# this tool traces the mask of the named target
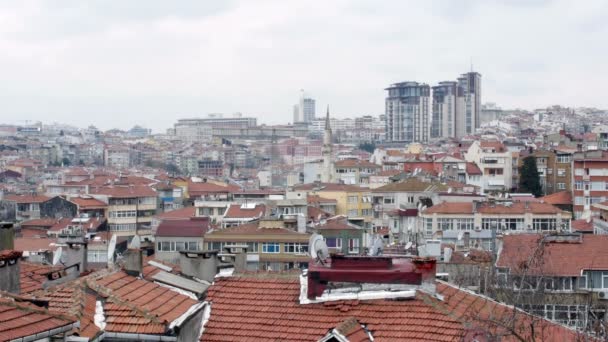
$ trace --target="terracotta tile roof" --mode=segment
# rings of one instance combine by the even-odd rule
[[[301,233],[285,228],[269,228],[259,227],[259,222],[253,222],[233,227],[211,231],[205,234],[205,241],[261,241],[294,242],[307,242],[310,236],[309,234]]]
[[[347,167],[352,168],[356,167],[357,168],[369,168],[376,169],[381,167],[381,166],[370,162],[366,160],[356,159],[351,158],[349,159],[339,160],[335,162],[335,167],[339,168],[343,168]]]
[[[25,262],[21,261],[20,264],[20,286],[21,294],[26,294],[41,290],[44,283],[48,280],[45,274],[62,269],[62,266],[54,266]]]
[[[496,153],[497,152],[505,152],[506,150],[504,144],[498,141],[481,141],[479,146],[483,149],[494,149]]]
[[[210,222],[208,217],[193,217],[188,220],[163,220],[157,228],[155,236],[160,237],[198,237],[202,238],[204,234],[208,231]]]
[[[4,298],[0,298],[0,341],[8,341],[26,337],[49,331],[56,329],[63,328],[68,332],[71,325],[76,322],[76,318],[69,318],[65,316],[51,313],[48,311],[30,304],[24,303],[18,303],[10,299]]]
[[[294,186],[294,190],[299,191],[311,191],[315,190],[321,192],[339,192],[343,191],[348,192],[368,192],[368,189],[353,185],[346,184],[328,183],[311,183],[307,184],[298,185]]]
[[[22,238],[14,238],[14,249],[21,251],[41,251],[47,250],[52,251],[56,249],[57,247],[51,244],[55,244],[57,241],[56,239],[50,238],[30,237],[32,238],[20,237]]]
[[[101,209],[105,208],[109,205],[108,204],[102,201],[92,197],[74,197],[70,199],[71,202],[76,204],[79,208],[80,209]]]
[[[155,214],[155,218],[162,220],[187,220],[192,217],[196,216],[196,207],[190,206],[191,207],[186,207],[169,211],[156,215]]]
[[[349,342],[366,342],[371,341],[369,336],[355,317],[349,317],[337,326],[335,330],[343,336],[346,337]]]
[[[321,224],[314,227],[317,230],[359,230],[363,229],[348,223],[346,219],[339,218],[341,219],[335,219],[327,220],[325,224]]]
[[[580,276],[583,270],[608,270],[608,235],[600,235],[582,234],[580,243],[572,242],[548,242],[539,234],[517,234],[503,236],[503,246],[496,263],[497,267],[511,268],[511,273],[520,273],[522,266],[527,265],[527,274],[541,274],[547,276]],[[541,259],[535,260],[533,264],[529,263],[532,253],[542,247]]]
[[[397,175],[403,172],[402,170],[392,169],[390,170],[383,170],[375,173],[374,176],[383,177],[388,177]]]
[[[312,206],[308,206],[307,208],[308,214],[308,218],[311,220],[315,221],[315,222],[320,220],[323,218],[327,218],[331,216],[331,214],[319,208]]]
[[[212,308],[211,315],[200,341],[225,341],[248,340],[316,341],[322,338],[331,330],[339,326],[350,317],[354,317],[371,331],[375,341],[419,340],[432,341],[461,341],[465,332],[462,324],[441,311],[419,299],[400,301],[380,300],[358,301],[342,301],[303,305],[299,304],[300,289],[299,278],[295,277],[240,277],[220,278],[209,289],[207,300],[211,302]]]
[[[51,199],[52,198],[47,196],[41,195],[21,195],[9,194],[4,197],[4,199],[10,201],[18,203],[40,203],[45,202]]]
[[[324,198],[318,195],[308,195],[307,198],[307,203],[310,204],[316,205],[327,204],[337,204],[337,200],[335,199]]]
[[[39,219],[33,219],[21,222],[21,226],[22,228],[35,227],[44,227],[48,229],[49,228],[56,224],[60,221],[60,219],[54,218],[43,218]]]
[[[539,198],[546,203],[548,203],[554,205],[571,205],[573,204],[571,192],[567,191],[563,191],[555,193]]]
[[[111,186],[107,186],[93,188],[89,191],[94,194],[105,195],[109,197],[116,198],[123,198],[146,197],[156,197],[157,195],[156,191],[150,187],[143,185],[128,186],[116,185]]]
[[[419,178],[409,178],[404,181],[386,184],[373,190],[374,193],[389,192],[420,192],[429,191],[434,192],[445,191],[449,188],[446,184],[426,182],[418,179]]]
[[[237,186],[231,185],[219,185],[214,183],[208,182],[193,182],[189,180],[188,183],[188,192],[191,197],[196,197],[207,194],[220,193],[230,193],[241,190],[241,188]]]
[[[467,162],[466,165],[466,173],[469,175],[481,175],[483,174],[481,170],[475,163],[471,162]]]
[[[124,272],[120,271],[112,274],[88,281],[88,285],[94,290],[109,297],[104,305],[104,312],[106,320],[106,326],[105,331],[114,332],[149,334],[164,334],[167,330],[170,323],[188,311],[197,301],[158,284],[131,276]]]
[[[523,214],[529,212],[535,214],[555,214],[562,213],[562,210],[548,203],[532,202],[513,202],[508,206],[502,203],[498,203],[492,204],[488,202],[478,202],[473,203],[469,202],[465,203],[455,202],[444,202],[426,209],[422,214],[431,214],[435,213],[440,214],[473,214],[473,205],[476,203],[476,211],[483,214]]]
[[[224,215],[224,219],[228,218],[229,219],[249,219],[249,218],[253,219],[262,217],[266,211],[266,206],[263,204],[255,204],[255,206],[249,207],[245,207],[239,204],[231,204],[226,211]]]
[[[571,227],[572,231],[577,232],[593,232],[594,230],[593,224],[593,220],[579,219],[581,220],[572,220],[571,223]]]
[[[540,340],[548,342],[575,341],[582,340],[577,332],[566,327],[541,318],[530,315],[519,310],[515,310],[511,307],[464,290],[443,282],[437,281],[437,292],[443,296],[443,302],[427,296],[425,301],[431,305],[443,308],[444,312],[449,312],[450,316],[467,324],[470,328],[468,336],[476,331],[481,332],[482,336],[488,333],[492,336],[500,336],[501,341]],[[517,337],[510,331],[511,327],[517,327]],[[531,335],[531,326],[534,326],[535,335]]]

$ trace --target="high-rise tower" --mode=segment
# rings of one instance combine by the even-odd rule
[[[444,82],[440,82],[439,85],[432,87],[433,93],[431,133],[431,138],[453,138],[456,134],[456,121],[458,110],[461,109],[457,102],[458,86],[456,81],[446,81]]]
[[[332,133],[330,121],[329,106],[327,108],[324,133],[323,140],[322,155],[323,159],[323,168],[321,174],[321,181],[325,183],[329,183],[334,182],[334,167],[332,151]]]
[[[458,90],[459,104],[462,108],[462,110],[457,110],[458,114],[456,118],[456,137],[462,137],[469,134],[474,134],[476,129],[480,127],[481,94],[481,74],[472,71],[461,75],[458,79]]]
[[[428,142],[430,130],[429,124],[430,110],[430,89],[429,85],[416,82],[402,82],[394,84],[387,88],[388,94],[386,101],[386,137],[387,141],[400,142]]]

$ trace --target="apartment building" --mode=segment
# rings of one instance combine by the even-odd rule
[[[108,227],[110,231],[118,236],[132,236],[138,234],[139,230],[147,231],[150,228],[152,219],[156,213],[158,205],[158,199],[156,191],[148,186],[138,185],[127,185],[123,186],[115,185],[95,188],[91,190],[91,195],[108,203],[107,211]]]
[[[471,183],[480,187],[484,192],[499,191],[508,191],[513,188],[512,179],[512,155],[500,141],[475,141],[469,147],[465,155],[465,159],[469,162],[475,163],[482,173],[479,183]]]
[[[540,177],[540,181],[544,194],[547,195],[563,191],[571,191],[571,182],[572,176],[571,171],[572,153],[568,151],[552,150],[537,150],[530,154],[526,152],[521,152],[518,161],[518,167],[523,166],[523,159],[529,155],[535,158]]]
[[[385,112],[386,116],[386,140],[393,142],[427,142],[430,134],[430,115],[431,110],[430,89],[429,85],[416,82],[403,82],[394,84],[387,88],[388,94],[385,102],[386,108]]]
[[[492,201],[484,202],[445,202],[426,209],[420,213],[420,223],[418,230],[421,235],[427,238],[436,238],[445,243],[454,243],[457,248],[482,248],[486,250],[495,250],[496,236],[505,233],[530,232],[570,232],[570,214],[550,204],[530,201],[520,202],[505,201],[501,202]]]
[[[573,208],[575,218],[580,218],[584,216],[599,216],[599,210],[594,207],[593,204],[604,202],[608,199],[608,151],[597,150],[597,151],[574,152],[573,156],[572,167],[573,173],[572,177],[573,191],[572,189],[574,203]]]
[[[370,176],[382,168],[378,165],[365,160],[349,158],[350,159],[339,160],[335,162],[335,171],[334,173],[337,181],[346,184],[358,185],[368,187],[370,183]]]
[[[311,183],[295,186],[291,192],[287,194],[287,198],[305,198],[309,195],[313,196],[317,195],[322,198],[327,199],[331,199],[336,201],[336,215],[345,215],[351,223],[355,223],[365,228],[371,228],[373,215],[371,193],[369,189],[353,185],[328,183]]]

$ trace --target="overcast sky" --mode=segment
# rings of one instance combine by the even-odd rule
[[[21,124],[25,120],[55,121],[82,126],[93,124],[103,129],[116,127],[126,129],[137,123],[160,131],[171,126],[178,118],[201,116],[207,113],[241,113],[258,117],[263,123],[286,123],[292,120],[292,107],[303,88],[316,99],[319,114],[329,102],[333,116],[342,117],[381,114],[384,110],[385,87],[394,82],[413,80],[432,84],[454,78],[470,69],[471,58],[475,70],[482,74],[482,102],[495,102],[504,108],[535,108],[555,104],[607,108],[606,83],[608,76],[608,0],[564,1],[464,1],[387,1],[325,0],[315,1],[203,0],[181,1],[150,0],[134,1],[51,0],[47,1],[0,0],[0,122]]]

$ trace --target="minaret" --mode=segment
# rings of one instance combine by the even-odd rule
[[[329,183],[334,182],[334,165],[332,157],[332,132],[330,123],[329,110],[329,105],[327,109],[323,142],[322,152],[323,160],[323,168],[321,174],[321,181],[325,183]]]

